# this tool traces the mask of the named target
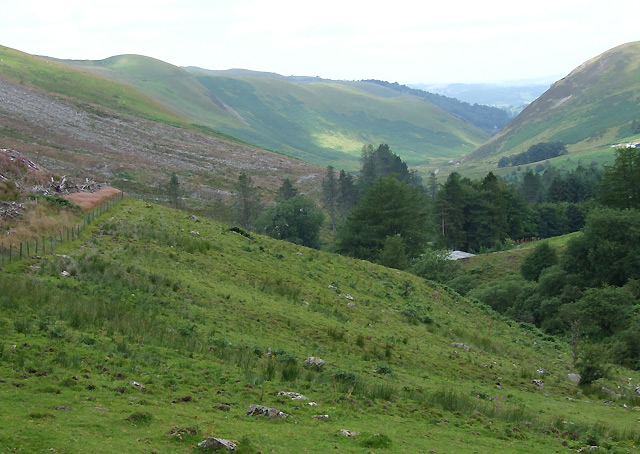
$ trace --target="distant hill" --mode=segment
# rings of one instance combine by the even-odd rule
[[[510,121],[511,117],[506,110],[488,105],[470,104],[451,97],[433,93],[420,89],[411,88],[405,85],[401,85],[397,83],[391,83],[372,79],[364,81],[375,83],[392,89],[397,91],[419,97],[428,101],[440,107],[450,113],[476,126],[489,134],[493,134],[499,131]]]
[[[470,123],[419,97],[367,82],[333,81],[314,77],[296,76],[287,77],[276,74],[238,69],[222,71],[215,71],[192,67],[181,68],[147,57],[131,55],[123,55],[100,61],[66,61],[66,63],[114,80],[130,84],[195,124],[203,125],[250,143],[319,165],[357,170],[363,144],[386,143],[409,164],[428,163],[432,158],[451,159],[464,155],[485,141],[489,135]]]
[[[496,162],[501,156],[520,153],[538,142],[560,142],[566,145],[570,155],[609,147],[614,144],[628,140],[640,134],[638,103],[640,96],[640,41],[621,45],[586,62],[557,82],[524,110],[499,133],[466,157],[466,161],[479,161]]]
[[[411,87],[442,95],[472,104],[478,104],[497,107],[507,111],[513,118],[551,86],[559,77],[498,82],[494,83],[472,83],[410,84]]]
[[[177,175],[185,202],[190,209],[224,218],[234,184],[240,172],[247,172],[252,176],[262,198],[269,201],[285,178],[289,178],[304,193],[317,191],[324,169],[289,157],[240,142],[204,126],[194,126],[187,118],[177,114],[178,108],[171,108],[131,85],[113,80],[46,58],[37,57],[0,46],[0,134],[0,147],[21,152],[56,175],[82,178],[89,177],[101,182],[107,182],[123,190],[161,201],[167,197],[163,188],[174,171]],[[191,96],[190,107],[199,107],[229,123],[235,120],[224,111],[207,105],[205,97],[198,96],[198,89],[205,90],[183,70],[173,73],[163,65],[155,66],[156,73],[171,81],[160,85],[159,91],[178,92],[185,97]],[[145,79],[131,70],[128,77]],[[118,60],[108,63],[117,66]],[[127,62],[128,69],[135,68]]]

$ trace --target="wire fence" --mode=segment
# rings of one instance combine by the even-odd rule
[[[121,191],[84,214],[82,220],[72,226],[61,226],[55,232],[51,232],[38,238],[29,241],[11,242],[0,239],[0,267],[26,258],[33,258],[55,253],[56,248],[64,242],[77,239],[84,230],[97,218],[109,210],[116,204],[122,201],[124,198],[133,196]]]

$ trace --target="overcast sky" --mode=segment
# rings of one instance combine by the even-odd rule
[[[633,0],[539,0],[535,1],[493,0],[394,1],[326,0],[316,1],[290,0],[112,0],[97,2],[83,0],[0,0],[0,44],[33,54],[70,59],[101,59],[124,53],[142,54],[180,66],[197,66],[209,69],[243,68],[289,75],[317,76],[334,79],[353,80],[372,78],[407,84],[443,82],[489,82],[565,75],[585,61],[623,43],[640,40],[640,2]]]

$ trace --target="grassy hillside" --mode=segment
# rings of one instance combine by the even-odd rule
[[[203,86],[188,72],[180,68],[152,58],[138,55],[120,55],[103,60],[65,61],[71,65],[111,79],[125,82],[158,101],[191,122],[214,128],[222,126],[242,128],[243,124],[241,120],[233,115],[221,101],[211,96]]]
[[[209,435],[239,441],[238,452],[458,452],[556,453],[596,445],[618,452],[633,452],[639,442],[636,413],[622,407],[638,405],[632,389],[640,378],[637,372],[618,373],[606,385],[623,396],[588,394],[566,378],[572,370],[566,345],[508,320],[443,288],[401,272],[272,240],[208,221],[197,222],[176,211],[129,199],[101,217],[77,239],[56,250],[57,255],[4,266],[0,281],[0,403],[0,446],[26,452],[196,452],[195,445]],[[250,404],[264,404],[290,414],[285,420],[246,416]],[[326,361],[320,369],[303,364],[310,355]],[[306,395],[310,402],[277,395],[282,390]],[[342,429],[358,433],[353,438],[341,435]],[[544,390],[531,382],[542,378]]]
[[[92,75],[47,58],[33,56],[4,46],[0,46],[0,76],[29,87],[34,87],[51,93],[65,96],[81,102],[93,104],[111,109],[120,112],[171,124],[185,124],[185,120],[177,115],[162,104],[145,95],[128,85]]]
[[[640,119],[637,108],[640,97],[640,79],[636,76],[640,70],[640,42],[632,42],[615,48],[588,61],[559,81],[532,103],[502,131],[466,157],[464,161],[481,162],[494,167],[501,156],[521,153],[536,143],[558,141],[566,144],[570,155],[578,157],[590,152],[589,160],[602,160],[598,155],[610,153],[610,145],[637,139],[640,135],[637,124]]]
[[[487,135],[475,127],[456,118],[430,103],[416,97],[401,94],[372,83],[317,81],[299,83],[272,77],[233,77],[209,75],[197,75],[199,81],[215,96],[234,109],[251,127],[251,131],[221,128],[224,132],[271,149],[279,150],[313,163],[353,169],[357,168],[363,143],[388,143],[395,152],[411,165],[427,162],[435,157],[457,158],[486,139]]]
[[[454,158],[465,154],[486,140],[488,135],[477,128],[416,97],[399,94],[390,89],[380,89],[376,84],[339,82],[316,78],[280,76],[276,74],[236,70],[218,72],[192,68],[182,69],[148,57],[133,55],[123,55],[99,61],[67,61],[67,63],[108,78],[130,84],[195,124],[206,126],[251,143],[320,165],[356,170],[363,144],[387,143],[409,164],[424,163],[435,157]]]

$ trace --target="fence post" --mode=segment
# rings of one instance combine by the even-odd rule
[[[29,257],[31,256],[30,251],[29,245],[29,241],[27,241],[27,256]]]

